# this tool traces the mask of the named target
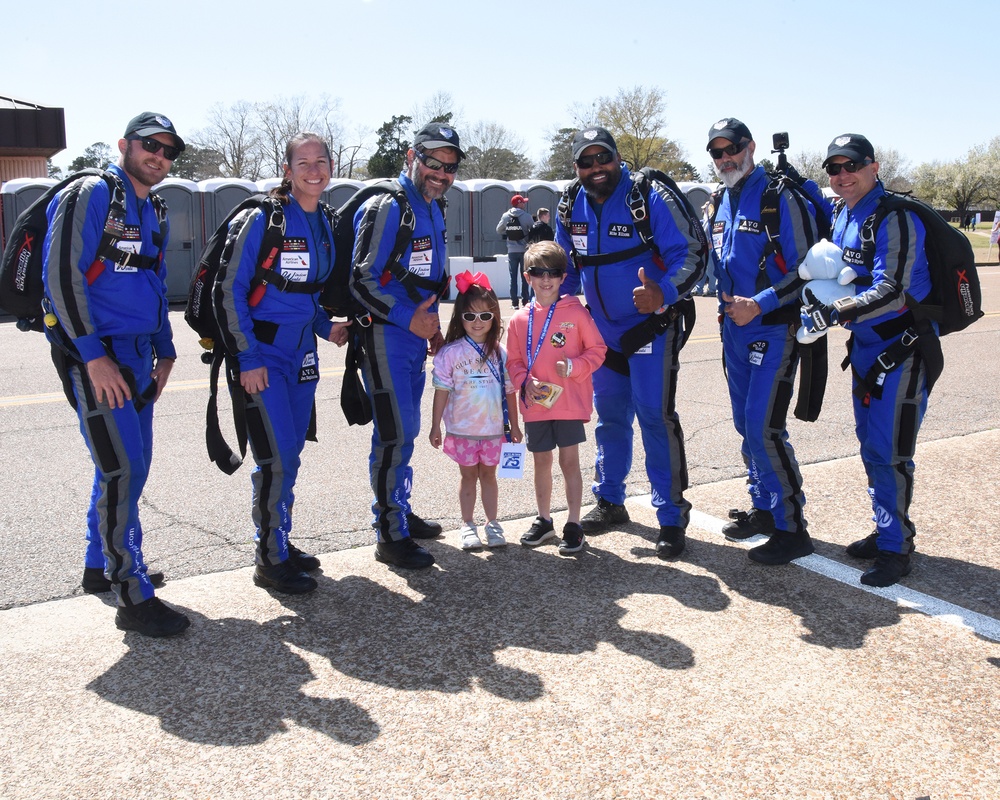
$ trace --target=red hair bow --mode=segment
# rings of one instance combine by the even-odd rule
[[[483,272],[478,272],[474,274],[467,270],[465,272],[455,276],[455,280],[456,286],[460,294],[464,294],[471,286],[476,285],[488,290],[492,289],[487,276]]]

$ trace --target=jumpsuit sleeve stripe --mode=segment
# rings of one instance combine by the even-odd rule
[[[399,225],[399,216],[398,206],[391,195],[386,194],[378,197],[366,207],[358,229],[353,257],[354,275],[351,287],[354,295],[367,309],[380,318],[386,319],[398,301],[392,294],[384,290],[381,284],[381,278],[386,265],[384,261],[390,253],[382,254],[383,246],[386,236],[394,244]],[[394,217],[395,224],[391,224],[390,217]]]
[[[915,245],[917,238],[912,216],[907,212],[901,210],[887,215],[876,234],[876,250],[872,273],[876,280],[871,288],[857,297],[860,312],[856,319],[861,320],[901,310],[905,307],[905,293],[909,288],[918,253]],[[882,278],[875,277],[880,265],[882,269]]]
[[[233,220],[230,225],[230,231],[238,231],[228,258],[223,254],[213,290],[213,305],[219,329],[226,349],[233,354],[243,353],[252,347],[251,335],[243,328],[253,329],[247,311],[241,316],[240,309],[245,308],[252,276],[255,271],[259,253],[247,247],[247,242],[255,222],[260,221],[262,228],[264,219],[262,210],[248,210]],[[244,264],[246,259],[250,269]],[[237,297],[242,299],[237,305]],[[260,241],[260,237],[256,237],[255,241]]]
[[[806,282],[798,276],[797,269],[807,252],[818,241],[818,231],[811,203],[797,193],[785,190],[778,201],[783,203],[780,234],[782,242],[791,244],[791,246],[781,245],[788,272],[774,287],[780,307],[796,301],[802,288]]]
[[[671,277],[671,281],[677,290],[679,296],[684,296],[702,279],[707,267],[707,259],[702,256],[702,239],[692,230],[697,221],[688,219],[667,189],[654,183],[656,195],[662,199],[681,238],[683,246],[678,239],[670,248],[665,250],[661,247],[661,256],[669,269],[671,264],[680,262],[680,266]],[[656,240],[654,227],[654,241],[660,246],[660,242]]]

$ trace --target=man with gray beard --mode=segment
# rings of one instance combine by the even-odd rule
[[[811,204],[785,187],[777,194],[780,231],[777,250],[770,240],[762,220],[762,197],[771,180],[763,168],[754,164],[755,143],[747,126],[736,118],[723,118],[710,127],[708,149],[725,190],[716,194],[711,233],[723,313],[722,324],[723,355],[736,430],[742,438],[741,452],[748,471],[748,490],[753,502],[750,512],[730,511],[731,521],[722,530],[728,540],[744,540],[758,534],[769,535],[769,541],[748,551],[749,559],[768,565],[784,564],[815,551],[806,527],[800,471],[788,438],[786,421],[800,349],[794,333],[798,325],[799,293],[804,282],[797,276],[797,266],[817,239],[817,228]]]

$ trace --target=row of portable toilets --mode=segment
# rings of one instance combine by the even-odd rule
[[[527,196],[531,213],[542,207],[550,209],[554,217],[560,196],[568,182],[524,181],[504,182],[478,179],[456,182],[449,191],[447,216],[449,269],[452,274],[470,268],[487,272],[500,296],[507,296],[506,273],[506,243],[496,229],[501,215],[510,208],[510,198],[515,194]],[[252,195],[269,190],[278,183],[275,178],[256,182],[234,179],[214,179],[198,182],[170,178],[154,188],[168,203],[171,233],[167,252],[168,294],[171,301],[184,301],[201,252],[207,239],[235,206]],[[50,179],[13,179],[0,186],[1,231],[0,242],[13,225],[16,217],[56,182]],[[336,208],[342,206],[364,182],[335,178],[324,193],[323,200]],[[708,199],[713,187],[707,184],[682,182],[681,186],[697,211]]]

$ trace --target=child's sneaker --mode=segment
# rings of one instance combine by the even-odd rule
[[[558,549],[559,555],[569,555],[574,554],[582,550],[585,545],[585,537],[581,526],[577,523],[568,523],[564,526],[563,533],[563,539]]]
[[[532,547],[538,546],[550,539],[557,538],[552,520],[545,520],[538,515],[527,533],[520,538],[520,542],[523,546]]]
[[[479,549],[483,546],[478,534],[476,526],[471,523],[464,523],[460,530],[461,544],[463,550],[472,550]]]
[[[486,546],[490,548],[502,547],[508,545],[504,535],[503,530],[499,523],[494,520],[487,523],[485,527],[486,539]]]

